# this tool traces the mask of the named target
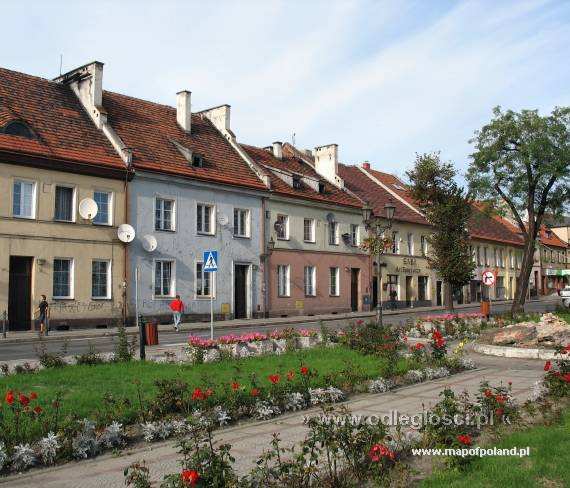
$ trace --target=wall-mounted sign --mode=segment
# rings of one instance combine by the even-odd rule
[[[221,313],[224,314],[229,314],[230,312],[230,304],[228,303],[222,303],[221,306]]]
[[[295,303],[295,308],[299,310],[304,309],[304,300],[296,300]]]

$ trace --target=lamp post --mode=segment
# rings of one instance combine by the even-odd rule
[[[392,222],[395,212],[395,206],[391,198],[384,206],[385,219],[386,223],[383,224],[380,216],[375,216],[371,207],[365,204],[362,210],[364,223],[368,231],[372,233],[375,244],[374,248],[377,256],[377,297],[376,320],[377,325],[383,326],[382,300],[381,265],[380,261],[381,257],[384,252],[384,248],[382,234],[392,227]],[[382,246],[380,243],[382,239]]]

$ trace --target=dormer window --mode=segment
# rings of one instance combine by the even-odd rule
[[[302,185],[300,176],[294,175],[293,178],[293,188],[296,189],[302,189]]]
[[[0,132],[3,132],[4,134],[16,136],[23,137],[30,139],[34,138],[34,135],[30,128],[22,121],[12,121],[5,125],[4,127]]]
[[[193,167],[202,168],[204,165],[204,157],[198,154],[193,154],[192,159],[192,165]]]
[[[318,185],[318,191],[320,194],[324,194],[325,192],[326,187],[324,182],[319,182]]]

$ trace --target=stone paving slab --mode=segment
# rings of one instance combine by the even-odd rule
[[[542,361],[497,358],[473,354],[472,356],[481,368],[450,377],[410,386],[389,393],[359,395],[344,403],[355,413],[366,415],[385,415],[395,410],[402,414],[414,415],[422,412],[422,405],[428,408],[438,401],[439,392],[446,386],[450,386],[458,393],[465,390],[475,394],[481,380],[488,379],[495,383],[499,381],[513,381],[513,392],[519,400],[524,401],[528,396],[533,383],[544,375]],[[0,478],[0,486],[19,488],[118,488],[123,486],[123,469],[131,463],[145,459],[151,471],[153,480],[158,481],[166,474],[179,471],[178,456],[173,441],[149,445],[125,451],[120,455],[106,454],[91,460],[70,463],[57,467],[37,470],[8,478]],[[250,470],[258,456],[269,446],[273,432],[279,432],[285,446],[300,442],[308,431],[303,422],[304,416],[319,414],[319,408],[287,414],[271,421],[251,421],[217,431],[215,437],[218,442],[230,442],[236,458],[236,469],[242,474]]]

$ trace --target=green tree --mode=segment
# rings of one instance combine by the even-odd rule
[[[546,212],[558,216],[564,211],[570,201],[570,108],[555,108],[550,115],[540,116],[537,110],[503,111],[496,106],[491,122],[475,133],[475,137],[471,141],[475,147],[467,176],[472,194],[490,202],[494,207],[508,212],[517,224],[524,238],[524,251],[520,274],[517,278],[516,294],[512,307],[512,314],[523,310],[534,259],[535,244]]]
[[[430,251],[427,257],[430,267],[438,273],[445,283],[445,304],[448,310],[453,310],[453,290],[469,283],[472,278],[475,265],[470,252],[468,222],[471,215],[471,207],[469,199],[464,190],[455,182],[456,172],[452,164],[442,162],[438,153],[429,153],[416,156],[414,168],[407,173],[410,183],[410,191],[426,218],[433,228],[433,233],[427,238],[430,245]]]

